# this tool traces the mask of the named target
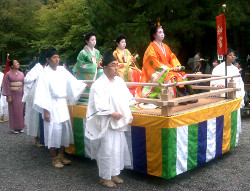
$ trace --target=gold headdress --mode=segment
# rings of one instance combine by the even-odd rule
[[[158,20],[157,24],[158,28],[162,28],[162,26],[160,24],[160,18],[158,16],[157,20]]]

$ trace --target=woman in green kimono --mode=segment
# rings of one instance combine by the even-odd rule
[[[94,32],[90,32],[85,35],[85,38],[86,44],[84,48],[84,49],[79,52],[77,59],[77,64],[73,67],[73,72],[78,80],[96,80],[102,73],[103,75],[103,70],[101,66],[100,65],[102,57],[99,50],[98,50],[94,48],[96,44],[96,35]],[[88,100],[89,99],[83,97],[78,100],[78,104],[87,104]],[[89,90],[88,88],[83,92],[85,93],[89,93],[90,88]]]

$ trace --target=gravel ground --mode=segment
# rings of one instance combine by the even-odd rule
[[[26,135],[25,133],[16,135],[11,133],[8,127],[8,122],[0,123],[0,191],[38,190],[49,191],[67,191],[90,190],[109,190],[111,189],[100,186],[98,182],[98,169],[95,161],[85,158],[69,155],[66,156],[72,160],[72,165],[66,167],[62,169],[56,169],[52,167],[50,155],[48,149],[33,147],[34,139]],[[228,190],[232,191],[239,190],[250,190],[250,180],[249,175],[250,165],[249,161],[250,157],[249,152],[250,118],[249,116],[242,119],[243,128],[238,147],[218,158],[211,161],[200,167],[180,175],[172,179],[168,180],[148,175],[142,174],[129,170],[123,170],[121,176],[125,181],[125,183],[112,190],[122,190],[126,191],[133,190],[185,190],[189,191],[200,190]]]

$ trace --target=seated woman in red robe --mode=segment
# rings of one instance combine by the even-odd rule
[[[165,36],[164,32],[162,28],[158,22],[158,25],[153,25],[150,31],[150,36],[151,42],[146,51],[144,55],[143,62],[142,74],[140,82],[145,83],[170,83],[187,81],[186,74],[183,70],[184,70],[180,63],[174,54],[167,45],[162,42]],[[157,87],[142,86],[137,88],[137,96],[145,98],[159,98],[161,94],[162,89]],[[174,97],[180,97],[188,95],[193,94],[193,90],[192,90],[191,86],[183,86],[169,88],[171,92]],[[199,100],[191,100],[193,101],[188,101],[188,103],[194,103]],[[187,102],[182,102],[182,104],[187,104]]]

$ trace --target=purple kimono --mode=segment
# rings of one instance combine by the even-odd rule
[[[8,103],[9,115],[9,127],[14,130],[20,130],[24,129],[24,103],[22,102],[23,90],[24,78],[24,74],[18,70],[16,74],[13,70],[9,70],[4,77],[2,85],[2,94],[6,96],[11,96],[12,98],[12,102]]]

